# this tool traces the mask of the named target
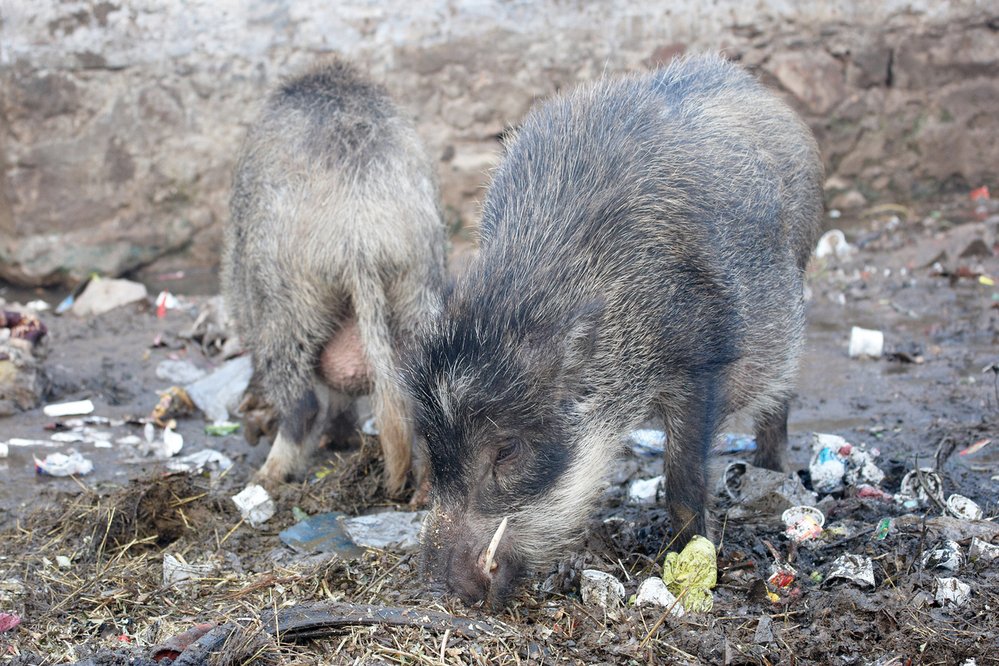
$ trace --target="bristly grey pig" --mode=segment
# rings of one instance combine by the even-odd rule
[[[270,485],[302,473],[307,458],[357,393],[365,391],[373,379],[373,402],[385,460],[387,488],[397,494],[405,486],[411,461],[412,421],[410,405],[397,380],[398,349],[410,339],[417,327],[439,309],[444,277],[444,233],[434,168],[411,123],[396,108],[386,91],[343,60],[332,60],[284,83],[270,96],[258,120],[250,128],[235,171],[230,222],[226,229],[222,277],[223,291],[241,339],[252,353],[256,382],[280,417],[278,434],[257,479]]]
[[[742,69],[716,56],[681,59],[661,71],[597,82],[539,105],[528,114],[494,175],[484,203],[480,254],[445,295],[443,312],[421,339],[406,367],[420,431],[428,445],[433,507],[423,532],[423,550],[429,574],[468,601],[503,605],[524,575],[547,564],[580,537],[625,435],[650,416],[662,417],[668,433],[665,494],[680,544],[706,530],[707,458],[710,445],[726,415],[744,408],[755,417],[759,464],[776,470],[784,466],[788,402],[793,390],[804,325],[803,274],[820,225],[822,169],[814,138],[792,111]],[[505,516],[509,522],[488,568],[486,549]]]

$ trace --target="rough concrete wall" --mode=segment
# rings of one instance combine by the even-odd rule
[[[474,226],[483,184],[500,151],[499,137],[519,120],[533,101],[596,75],[649,68],[683,51],[720,49],[784,92],[817,132],[832,177],[830,195],[855,188],[869,197],[886,190],[896,197],[911,197],[995,179],[999,164],[999,10],[987,1],[766,1],[629,0],[598,2],[582,0],[388,0],[245,0],[136,0],[130,3],[53,0],[0,0],[0,277],[28,283],[70,281],[93,270],[119,274],[171,254],[169,262],[215,263],[226,210],[232,157],[264,94],[279,78],[334,50],[361,61],[412,113],[439,166],[445,205],[452,225]]]

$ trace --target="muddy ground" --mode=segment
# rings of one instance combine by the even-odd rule
[[[999,277],[995,240],[999,205],[959,195],[913,207],[881,206],[827,221],[859,248],[851,257],[812,262],[808,342],[790,422],[792,467],[807,472],[812,432],[833,433],[880,450],[885,490],[894,494],[904,473],[918,465],[934,468],[938,449],[945,493],[962,493],[984,508],[984,521],[943,520],[937,507],[915,509],[845,491],[823,501],[827,534],[808,547],[791,543],[777,514],[727,520],[721,504],[716,516],[722,541],[713,610],[677,618],[656,607],[603,609],[580,602],[578,573],[587,567],[616,574],[631,596],[642,579],[659,572],[671,529],[662,509],[627,504],[627,481],[660,473],[655,459],[630,454],[621,460],[583,543],[521,594],[509,610],[495,615],[428,592],[411,553],[370,550],[354,558],[296,552],[281,543],[277,532],[297,522],[292,511],[365,513],[393,506],[377,489],[378,464],[373,441],[357,452],[327,453],[316,465],[332,472],[279,493],[277,514],[260,530],[243,523],[229,497],[244,486],[267,449],[247,446],[240,434],[210,438],[198,414],[178,420],[186,453],[208,447],[226,452],[236,464],[223,475],[167,473],[162,463],[139,460],[129,446],[74,445],[96,464],[93,474],[68,480],[36,476],[31,456],[50,452],[12,446],[0,470],[0,612],[16,613],[21,625],[0,635],[3,656],[17,664],[144,663],[154,646],[200,623],[236,622],[240,627],[212,663],[483,663],[925,664],[998,663],[999,562],[963,561],[955,573],[922,566],[922,555],[947,535],[966,553],[972,535],[998,544],[999,440],[968,456],[957,453],[977,441],[999,437],[999,393],[994,372],[982,370],[996,361],[999,290],[988,278]],[[217,362],[175,335],[189,327],[212,284],[202,279],[194,284],[164,283],[188,303],[159,320],[150,304],[130,306],[90,319],[42,314],[51,331],[44,366],[50,382],[46,402],[92,398],[103,417],[147,417],[165,384],[154,372],[163,358],[187,358],[206,368]],[[352,626],[312,639],[262,632],[269,613],[311,602],[411,607],[473,619],[474,626]],[[875,588],[826,580],[833,560],[845,553],[865,555],[874,561]],[[846,346],[853,325],[884,330],[888,355],[880,360],[849,359]],[[0,420],[0,438],[47,439],[49,419],[37,409]],[[215,567],[190,587],[164,585],[161,571],[166,554]],[[971,597],[958,607],[935,603],[936,577],[954,576],[971,586]],[[795,566],[799,577],[785,590],[766,584],[775,555]],[[881,518],[896,518],[883,541],[872,537]],[[115,436],[142,435],[141,424],[114,426]],[[7,301],[39,296],[7,291]],[[717,460],[716,471],[736,456]],[[168,346],[151,346],[158,334]],[[746,430],[737,419],[728,430]]]

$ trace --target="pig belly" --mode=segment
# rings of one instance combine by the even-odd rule
[[[320,356],[320,373],[325,382],[335,389],[352,394],[360,394],[369,392],[371,387],[371,371],[363,347],[356,319],[349,319],[342,327],[327,343]]]

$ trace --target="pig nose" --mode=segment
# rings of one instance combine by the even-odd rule
[[[479,563],[480,554],[475,552],[471,548],[465,547],[452,559],[447,578],[448,588],[460,597],[465,604],[473,605],[486,599],[491,585],[491,578],[483,572]]]

